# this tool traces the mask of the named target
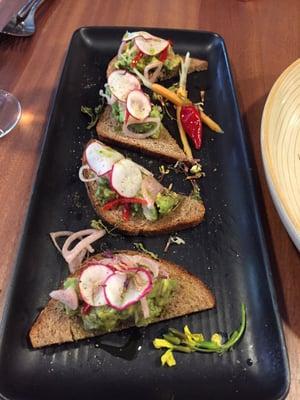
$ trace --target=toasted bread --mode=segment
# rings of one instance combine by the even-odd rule
[[[189,68],[188,73],[196,72],[200,71],[207,70],[208,66],[208,62],[205,60],[203,60],[195,58],[191,58],[191,60]],[[165,69],[162,70],[158,78],[158,80],[166,80],[178,76],[180,67],[178,64],[178,67],[173,69],[173,70],[168,71]],[[109,63],[107,69],[107,77],[116,69],[115,64],[117,60],[117,56],[115,56]],[[181,56],[182,60],[185,57]]]
[[[196,226],[204,219],[205,209],[203,203],[188,196],[182,196],[182,199],[177,208],[168,214],[153,222],[148,220],[142,216],[140,217],[136,216],[127,221],[123,221],[122,212],[120,209],[116,209],[103,211],[103,208],[100,204],[95,195],[97,184],[94,182],[87,182],[86,185],[87,191],[91,202],[97,214],[105,221],[109,224],[116,227],[119,231],[132,236],[139,235],[151,235],[168,233],[182,230]]]
[[[107,332],[96,330],[90,331],[84,330],[80,317],[70,317],[64,311],[62,304],[55,300],[51,299],[39,315],[32,327],[30,331],[29,336],[31,343],[34,348],[38,348],[50,345],[76,341],[105,334]],[[151,323],[162,321],[213,308],[215,305],[215,299],[212,293],[202,281],[197,277],[191,274],[184,269],[166,260],[159,260],[162,269],[168,273],[170,278],[177,280],[177,287],[174,294],[169,303],[161,315]],[[117,331],[129,328],[135,325],[130,321],[124,321],[124,323],[111,331]],[[125,254],[139,254],[138,252],[130,251],[124,251]],[[100,254],[92,257],[100,259],[104,256]],[[85,268],[87,261],[82,264],[82,268]]]
[[[165,127],[163,125],[158,139],[151,138],[139,139],[129,137],[116,130],[115,125],[111,117],[111,111],[109,106],[107,106],[100,117],[96,128],[98,136],[101,140],[110,144],[115,144],[127,148],[133,149],[152,156],[163,159],[171,162],[180,160],[178,161],[192,162],[193,160],[188,159],[186,155]]]

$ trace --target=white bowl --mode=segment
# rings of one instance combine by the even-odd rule
[[[279,77],[271,89],[264,108],[261,126],[261,148],[265,173],[273,201],[281,219],[292,240],[300,252],[300,59],[298,59],[285,70]]]

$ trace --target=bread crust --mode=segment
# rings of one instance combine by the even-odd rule
[[[62,304],[52,298],[38,316],[29,333],[29,338],[33,348],[38,348],[55,344],[65,343],[102,335],[108,333],[98,330],[90,331],[86,331],[83,326],[79,317],[70,317],[65,314]],[[159,260],[162,269],[167,272],[172,279],[176,279],[178,283],[177,288],[169,304],[160,317],[154,320],[151,324],[157,322],[170,319],[181,316],[210,309],[215,306],[215,298],[210,290],[200,279],[183,268],[167,260]],[[110,332],[113,332],[129,328],[135,325],[131,322],[125,321],[122,325]],[[118,251],[129,255],[142,254],[135,251],[128,251]],[[101,259],[103,256],[99,254],[91,258]],[[89,259],[82,264],[82,268],[85,268]],[[143,253],[143,256],[150,258],[149,256]]]
[[[130,149],[136,150],[154,157],[163,159],[170,162],[179,161],[183,161],[189,163],[193,163],[193,159],[189,159],[166,128],[163,125],[158,139],[150,138],[141,139],[128,137],[116,130],[115,124],[111,117],[111,110],[110,106],[107,106],[101,115],[97,124],[96,129],[99,139],[105,142],[114,145],[118,145]]]

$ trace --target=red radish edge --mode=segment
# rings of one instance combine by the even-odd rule
[[[142,271],[143,272],[148,276],[149,282],[148,286],[144,289],[144,291],[140,294],[136,300],[126,303],[123,307],[119,307],[112,305],[107,296],[106,291],[106,284],[109,278],[111,278],[114,274],[109,275],[105,281],[103,285],[104,292],[104,296],[107,303],[110,307],[115,309],[118,311],[122,311],[129,307],[129,306],[137,303],[142,298],[148,294],[151,290],[153,286],[152,277],[150,272],[143,268],[133,268],[132,269],[128,269],[125,273],[130,271],[133,272],[138,272]]]

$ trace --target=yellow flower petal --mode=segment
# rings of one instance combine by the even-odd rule
[[[153,340],[153,344],[156,349],[164,348],[173,349],[174,345],[166,340],[164,339],[157,338]]]
[[[161,361],[162,365],[163,365],[167,364],[170,368],[171,367],[176,365],[176,361],[173,355],[173,353],[171,349],[168,349],[161,357]]]
[[[211,337],[211,341],[215,343],[220,346],[222,345],[222,336],[220,334],[216,333],[214,333]]]

